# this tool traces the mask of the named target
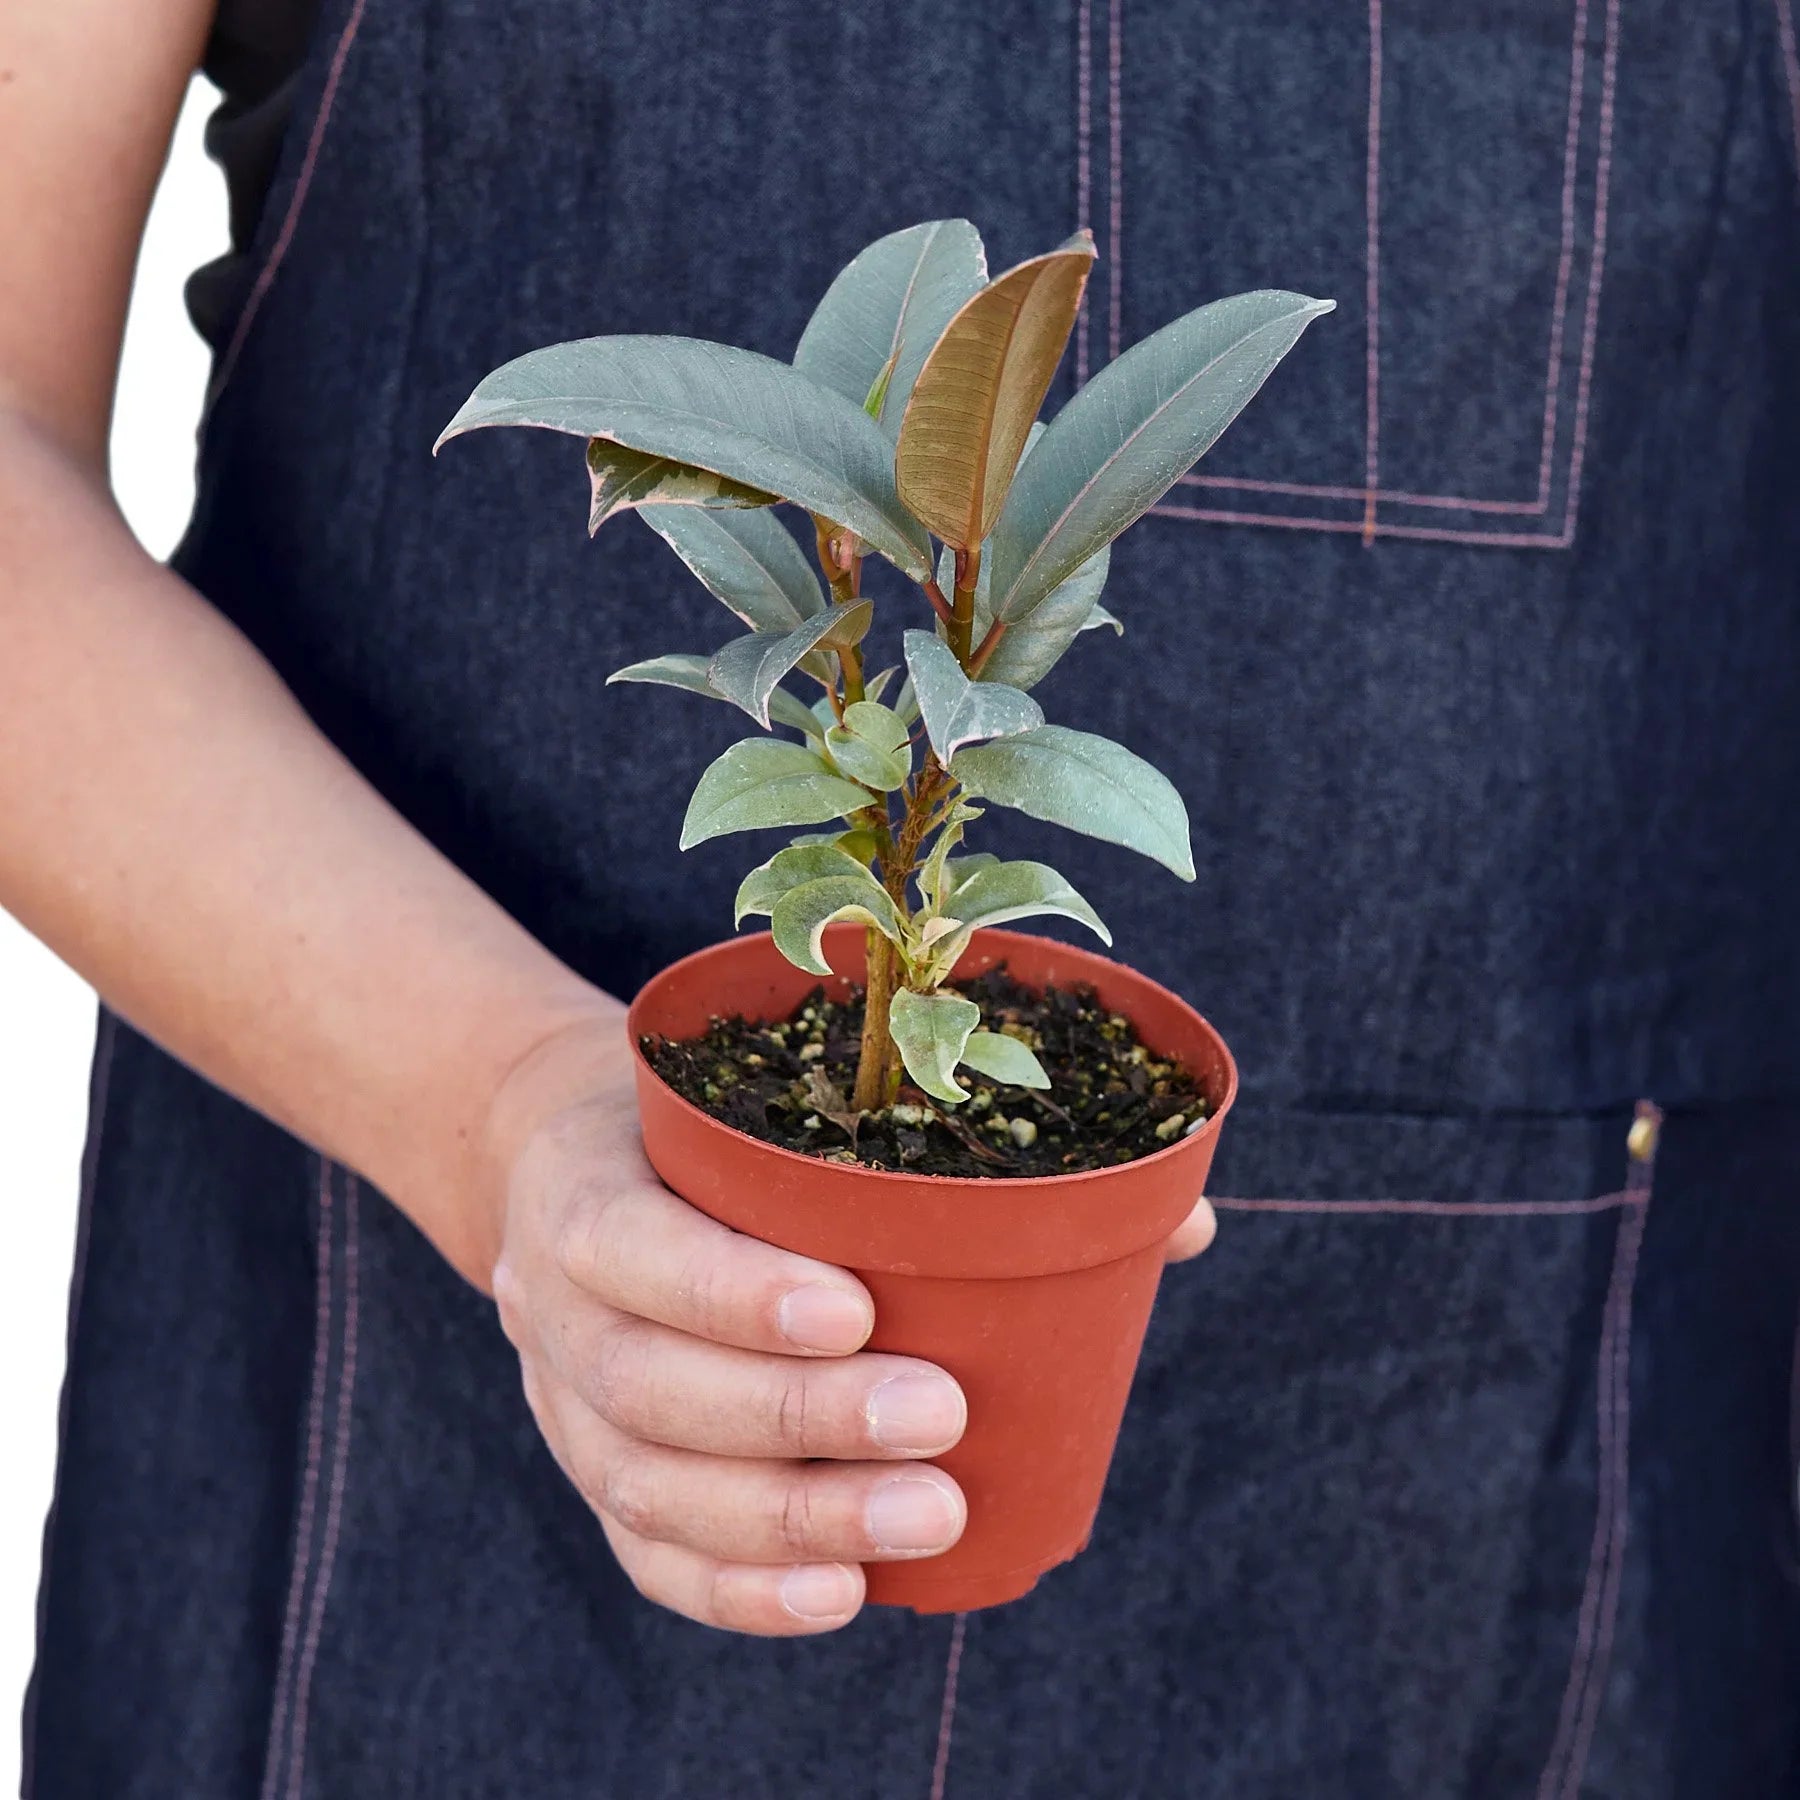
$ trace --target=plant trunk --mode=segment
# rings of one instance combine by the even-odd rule
[[[897,1060],[890,1028],[890,1008],[895,989],[896,963],[893,947],[883,933],[870,929],[867,934],[865,1015],[852,1105],[859,1111],[880,1112],[890,1101],[890,1071]]]

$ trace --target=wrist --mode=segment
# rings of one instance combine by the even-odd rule
[[[504,1234],[509,1192],[515,1171],[530,1141],[573,1107],[606,1100],[626,1112],[633,1108],[635,1091],[626,1004],[595,988],[582,1001],[549,1020],[501,1070],[484,1101],[472,1159],[478,1241],[471,1249],[479,1273],[464,1272],[486,1291]]]

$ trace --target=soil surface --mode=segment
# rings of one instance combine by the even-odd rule
[[[861,995],[834,1002],[818,987],[783,1021],[714,1020],[704,1037],[676,1041],[646,1036],[642,1048],[657,1073],[683,1097],[744,1133],[791,1150],[871,1167],[957,1177],[1047,1176],[1113,1166],[1159,1150],[1207,1118],[1207,1102],[1182,1065],[1159,1060],[1141,1044],[1127,1018],[1106,1012],[1086,989],[1031,990],[1008,977],[1002,964],[954,989],[981,1005],[984,1028],[1016,1036],[1033,1048],[1052,1080],[1050,1090],[1030,1090],[1000,1084],[965,1067],[956,1076],[972,1097],[957,1107],[942,1106],[907,1083],[893,1106],[878,1114],[855,1114],[846,1096],[853,1090],[863,1011]]]

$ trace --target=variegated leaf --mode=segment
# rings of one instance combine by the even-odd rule
[[[773,504],[777,496],[694,466],[643,453],[597,438],[589,441],[587,456],[591,493],[588,527],[590,536],[612,515],[653,503],[712,508],[756,508]]]
[[[940,762],[947,767],[960,746],[1032,730],[1043,723],[1043,710],[1024,693],[997,682],[971,682],[949,647],[931,632],[910,629],[903,635],[904,653],[928,738]]]
[[[734,901],[734,927],[750,916],[771,914],[777,901],[792,887],[834,876],[848,876],[866,872],[865,866],[837,844],[835,838],[822,842],[790,845],[748,873],[740,885]]]
[[[824,932],[829,925],[842,919],[862,923],[898,942],[901,930],[892,901],[868,871],[858,868],[854,874],[831,875],[791,887],[776,900],[771,913],[771,931],[776,947],[786,959],[809,974],[829,976],[833,972],[822,954]]]
[[[944,1103],[953,1105],[968,1099],[968,1091],[955,1080],[954,1071],[981,1016],[977,1004],[948,993],[923,994],[904,989],[894,996],[890,1013],[891,1033],[908,1073],[922,1090]]]
[[[765,726],[769,723],[769,701],[781,679],[821,645],[852,645],[866,630],[873,612],[871,601],[860,600],[823,610],[789,632],[757,632],[731,641],[714,654],[708,666],[708,679],[715,690]]]
[[[813,748],[787,740],[765,739],[742,740],[717,757],[703,773],[691,799],[682,826],[680,846],[683,850],[723,834],[756,829],[814,824],[853,813],[868,802],[868,792],[838,776]]]
[[[892,792],[902,786],[912,770],[907,728],[890,709],[875,702],[861,701],[846,707],[843,724],[830,726],[824,737],[828,756],[844,775],[880,792]]]
[[[1004,1084],[1031,1089],[1047,1089],[1053,1084],[1036,1055],[1027,1045],[1006,1034],[977,1030],[971,1034],[960,1058],[963,1065]]]
[[[644,683],[676,687],[724,702],[728,698],[711,685],[708,674],[710,658],[696,654],[671,653],[626,666],[607,677],[607,686],[616,683]],[[777,686],[768,697],[769,720],[792,727],[815,737],[822,737],[824,728],[808,706],[786,690]]]
[[[606,336],[553,345],[512,360],[483,379],[437,442],[480,428],[503,425],[532,426],[596,437],[700,467],[793,502],[849,529],[916,580],[930,572],[927,535],[900,502],[894,485],[891,441],[859,404],[784,363],[748,350],[691,338],[660,336]]]
[[[950,770],[970,794],[1148,855],[1188,881],[1195,878],[1186,809],[1172,783],[1145,760],[1106,738],[1046,724],[1030,732],[961,750]]]

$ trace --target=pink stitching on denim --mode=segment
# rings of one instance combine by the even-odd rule
[[[307,1444],[291,1574],[286,1603],[261,1790],[262,1800],[273,1800],[286,1718],[291,1701],[291,1680],[305,1592],[310,1571],[317,1491],[323,1456],[323,1405],[328,1369],[333,1306],[332,1197],[329,1162],[320,1157],[315,1285],[315,1345],[307,1417]]]
[[[954,1620],[946,1659],[944,1688],[937,1745],[930,1791],[930,1800],[944,1800],[946,1789],[953,1729],[957,1705],[957,1691],[968,1617],[967,1613],[958,1613]]]
[[[1566,548],[1573,544],[1584,472],[1592,378],[1597,338],[1599,296],[1605,268],[1617,61],[1619,0],[1608,0],[1600,109],[1600,136],[1597,168],[1594,237],[1577,390],[1574,435],[1560,547]]]
[[[1580,1215],[1627,1209],[1643,1205],[1643,1196],[1629,1189],[1596,1198],[1571,1201],[1502,1201],[1462,1203],[1419,1200],[1377,1199],[1326,1201],[1227,1197],[1211,1199],[1214,1210],[1364,1216],[1502,1217]]]
[[[1621,1223],[1626,1266],[1617,1335],[1613,1345],[1614,1366],[1612,1387],[1613,1417],[1610,1445],[1613,1468],[1611,1495],[1613,1518],[1599,1610],[1599,1626],[1568,1773],[1561,1792],[1561,1800],[1578,1800],[1607,1687],[1629,1525],[1629,1469],[1630,1365],[1632,1297],[1647,1212],[1645,1206]]]
[[[1567,549],[1567,539],[1556,533],[1502,533],[1406,525],[1378,520],[1374,528],[1376,536],[1440,542],[1467,543],[1501,547]],[[1191,507],[1163,502],[1149,509],[1153,514],[1208,522],[1258,525],[1279,528],[1360,535],[1364,528],[1361,521],[1308,518]]]
[[[1791,110],[1796,164],[1800,170],[1800,47],[1797,43],[1794,16],[1790,0],[1774,0],[1778,32]]]
[[[1652,1101],[1638,1102],[1636,1119],[1649,1122],[1653,1133],[1649,1156],[1631,1162],[1626,1193],[1639,1204],[1621,1221],[1603,1319],[1596,1402],[1599,1465],[1595,1532],[1579,1613],[1569,1675],[1550,1752],[1538,1785],[1538,1800],[1552,1800],[1552,1784],[1562,1763],[1562,1778],[1555,1790],[1556,1800],[1576,1800],[1587,1763],[1609,1665],[1629,1515],[1630,1333],[1637,1264],[1653,1185],[1655,1133],[1660,1130],[1662,1114]]]
[[[1211,476],[1191,479],[1197,485],[1257,492],[1362,502],[1372,493],[1376,501],[1429,508],[1533,516],[1545,510],[1536,502],[1476,499],[1422,494],[1403,490],[1277,481],[1243,477]]]
[[[1573,262],[1573,223],[1586,66],[1587,0],[1575,0],[1568,123],[1566,129],[1562,203],[1563,230],[1546,381],[1545,423],[1541,439],[1538,498],[1534,501],[1507,501],[1383,490],[1372,482],[1349,489],[1328,484],[1263,482],[1242,478],[1188,473],[1179,478],[1182,484],[1364,501],[1364,519],[1356,522],[1158,506],[1168,516],[1222,523],[1270,524],[1281,528],[1370,534],[1369,513],[1374,502],[1539,517],[1547,513],[1567,327],[1567,293]],[[1373,524],[1373,535],[1506,547],[1566,549],[1572,544],[1577,516],[1588,388],[1578,383],[1576,433],[1571,442],[1570,483],[1560,530],[1528,535]],[[1603,273],[1612,126],[1612,92],[1616,80],[1617,0],[1608,9],[1593,245],[1587,287],[1584,347],[1595,334]],[[1795,59],[1796,140],[1800,144],[1800,57]],[[1591,382],[1591,348],[1583,359]],[[1371,0],[1372,28],[1380,1]]]
[[[1077,84],[1077,226],[1090,229],[1091,187],[1091,0],[1080,0],[1078,11]],[[1088,378],[1091,305],[1084,287],[1076,336],[1076,386],[1084,386]]]
[[[341,1362],[333,1434],[333,1461],[323,1541],[296,1685],[287,1800],[299,1800],[303,1786],[311,1685],[335,1561],[346,1484],[357,1355],[359,1298],[358,1269],[359,1184],[356,1177],[346,1170],[345,1249],[344,1275],[345,1299]]]
[[[1548,512],[1563,355],[1566,341],[1567,299],[1573,264],[1575,217],[1575,190],[1586,66],[1586,35],[1588,20],[1588,0],[1576,0],[1574,43],[1571,62],[1569,110],[1565,141],[1561,247],[1553,306],[1543,434],[1541,442],[1538,496],[1534,512]]]
[[[1122,61],[1122,0],[1110,0],[1109,17],[1109,327],[1109,359],[1117,360],[1122,347],[1122,276],[1123,218],[1122,142],[1123,138],[1121,65]]]
[[[72,1260],[66,1339],[68,1365],[58,1409],[59,1472],[45,1522],[36,1631],[36,1662],[27,1686],[21,1726],[21,1800],[32,1800],[35,1794],[37,1726],[44,1641],[60,1493],[60,1457],[67,1440],[71,1392],[70,1379],[92,1241],[92,1216],[97,1183],[101,1140],[109,1107],[111,1076],[117,1041],[117,1017],[103,1005],[98,1012],[88,1121],[80,1168],[77,1231]]]
[[[231,378],[248,335],[292,241],[310,187],[347,58],[365,10],[366,0],[356,0],[336,45],[292,195],[278,233],[265,262],[256,277],[206,395],[205,408],[210,411]]]
[[[1652,1188],[1656,1134],[1661,1133],[1662,1113],[1651,1101],[1639,1101],[1636,1117],[1652,1126],[1651,1154],[1631,1166],[1632,1187],[1644,1204],[1621,1224],[1615,1263],[1620,1279],[1611,1368],[1610,1493],[1612,1519],[1598,1611],[1599,1627],[1590,1656],[1581,1711],[1559,1800],[1578,1800],[1607,1683],[1629,1524],[1629,1455],[1631,1319],[1636,1274]]]
[[[1366,226],[1365,327],[1366,351],[1365,431],[1365,492],[1363,502],[1362,539],[1365,547],[1374,544],[1379,473],[1379,378],[1380,260],[1379,213],[1381,128],[1382,42],[1381,0],[1369,0],[1369,91],[1365,191]]]
[[[1610,1548],[1615,1527],[1613,1437],[1614,1410],[1612,1392],[1619,1284],[1623,1263],[1626,1221],[1622,1218],[1601,1326],[1596,1382],[1597,1473],[1595,1526],[1577,1617],[1575,1640],[1551,1749],[1538,1783],[1537,1800],[1552,1800],[1559,1771],[1567,1772],[1576,1719],[1592,1672],[1598,1610],[1601,1605]]]

